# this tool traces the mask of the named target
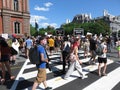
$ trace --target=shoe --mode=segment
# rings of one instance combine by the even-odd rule
[[[5,82],[5,79],[3,78],[0,80],[2,86]]]
[[[101,74],[104,76],[107,76],[107,74],[105,73]]]
[[[101,73],[97,74],[100,76],[101,76]]]
[[[68,80],[68,77],[65,77],[62,79],[67,80]]]
[[[82,78],[83,79],[88,78],[88,76],[87,75],[83,75]]]
[[[45,88],[45,90],[51,90],[52,88],[53,87],[49,87]]]

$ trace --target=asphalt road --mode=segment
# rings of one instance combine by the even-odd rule
[[[87,74],[88,76],[89,77],[84,80],[81,80],[81,79],[74,77],[77,78],[69,82],[68,80],[66,84],[65,82],[67,81],[64,81],[65,84],[54,89],[55,90],[81,90],[87,87],[88,86],[101,78],[102,80],[102,77],[98,77],[97,73],[96,75],[97,71],[98,70],[94,70],[94,71]],[[15,90],[23,90],[23,89],[27,90],[31,90],[30,89],[33,84],[33,80],[34,82],[35,77],[31,77],[31,78],[29,76],[31,75],[29,73],[28,76],[25,77],[25,78],[18,78],[22,80],[18,81],[20,80],[10,81],[8,78],[6,81],[3,85],[0,85],[0,90],[10,90],[13,86],[14,84],[15,86],[15,82],[17,83],[16,88],[12,89]],[[120,64],[115,62],[120,61],[120,58],[117,57],[118,53],[117,55],[117,50],[113,49],[112,49],[110,53],[107,54],[107,55],[109,59],[114,61],[114,63],[112,63],[106,68],[108,68],[107,73],[113,72],[112,71],[120,66]],[[11,66],[11,69],[14,76],[15,74],[16,78],[17,79],[20,74],[21,71],[24,66],[26,59],[25,57],[24,59],[24,55],[19,55],[17,58],[17,65]],[[47,74],[48,78],[48,80],[52,78],[53,79],[55,78],[54,82],[57,83],[61,81],[62,81],[62,73],[59,71],[55,71],[51,73],[49,73]],[[32,68],[28,69],[28,68],[23,71],[23,74],[21,74],[22,75],[24,76],[24,74],[31,72],[37,71],[36,70],[36,68],[32,66]],[[119,90],[120,86],[120,82],[117,84],[116,84],[112,90]],[[87,65],[86,63],[81,66],[85,67],[87,66]],[[29,61],[28,63],[25,64],[27,65],[31,66],[30,65]],[[59,65],[61,64],[56,62],[57,64],[54,65],[56,66],[58,63]],[[27,79],[25,79],[26,77],[29,77],[29,78]],[[44,90],[40,88],[39,88],[37,89]],[[57,58],[52,58],[55,59]],[[27,88],[29,89],[25,89],[26,88]],[[120,74],[120,71],[119,72]],[[7,78],[7,75],[6,76]],[[48,82],[49,84],[49,81]]]

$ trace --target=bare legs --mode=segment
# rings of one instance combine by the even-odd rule
[[[103,63],[99,63],[98,68],[98,73],[100,77],[101,75],[101,64]],[[107,66],[105,62],[104,64],[103,71],[103,75],[106,76],[106,68]]]

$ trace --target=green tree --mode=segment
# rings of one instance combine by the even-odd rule
[[[91,33],[99,35],[101,33],[104,35],[112,33],[110,31],[110,29],[109,24],[103,20],[96,20],[94,23],[94,21],[83,23],[72,23],[61,25],[61,26],[64,30],[65,31],[65,35],[68,35],[66,34],[72,35],[73,33],[74,28],[83,28],[84,30],[84,34],[85,36],[87,32],[91,32]]]
[[[41,35],[45,35],[46,31],[48,34],[52,34],[55,35],[55,31],[54,27],[48,26],[45,28],[40,28],[38,34]]]
[[[30,23],[30,32],[31,36],[36,36],[37,32],[35,29],[35,27],[33,27]]]

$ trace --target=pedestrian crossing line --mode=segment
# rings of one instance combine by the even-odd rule
[[[15,83],[14,81],[12,88],[11,86],[11,90],[15,90],[17,86],[17,85],[20,81],[27,80],[31,78],[32,78],[36,77],[37,73],[37,70],[27,73],[24,73],[24,70],[36,67],[36,65],[30,64],[28,66],[29,61],[30,63],[29,59],[27,59],[24,64],[19,73],[18,72],[18,76],[16,78]],[[49,82],[48,85],[50,82],[50,80],[52,81],[52,79],[54,79],[55,84],[56,82],[59,83],[61,81],[65,82],[66,81],[62,79],[63,75],[58,77],[50,79],[49,80],[46,82]],[[83,70],[88,70],[88,72],[85,71],[83,72],[86,74],[92,71],[94,71],[94,66],[94,65],[90,65],[86,67],[89,67],[87,68],[84,67]],[[52,67],[52,71],[57,71],[62,69],[62,65],[59,65]],[[71,77],[69,78],[74,78],[72,79],[74,80],[78,78],[79,76],[79,75],[76,71],[75,72],[77,73],[74,74],[74,71],[72,75],[73,75],[77,77]],[[87,62],[89,59],[89,58],[85,58],[80,60],[83,62]],[[60,56],[61,55],[56,55],[55,53],[55,56],[51,56],[50,58],[54,58],[57,57],[59,58]],[[49,62],[53,63],[53,61],[58,61],[59,60],[60,62],[60,59],[56,59],[57,60],[52,60]],[[51,70],[50,72],[47,68],[46,71],[47,69],[47,74],[51,73]],[[40,86],[40,88],[43,88],[43,86]],[[29,90],[27,89],[31,87],[29,87],[25,90]],[[97,68],[97,66],[95,66],[96,67],[95,71]],[[56,87],[53,88],[57,88],[57,84]],[[79,55],[81,56],[84,54]],[[68,82],[71,82],[72,80],[70,81]],[[59,84],[58,88],[60,86]],[[53,84],[52,82],[50,83]],[[78,76],[75,75],[77,75],[78,74]]]
[[[58,58],[62,56],[59,55],[49,55],[49,58],[54,58],[58,57]]]
[[[36,65],[34,64],[28,64],[30,65],[26,65],[28,66],[23,69],[28,69],[36,67]]]
[[[75,70],[69,78],[67,79],[69,80],[65,80],[61,78],[65,75],[60,76],[47,80],[47,84],[52,87],[53,87],[53,89],[57,88],[70,82],[78,78],[79,77],[80,77],[79,73],[76,71]],[[91,72],[92,71],[94,71],[98,69],[98,66],[96,65],[90,65],[83,68],[85,70],[85,69],[87,70],[92,66],[93,66],[90,71],[85,72],[87,71],[82,71],[84,72],[82,73],[87,74]],[[108,60],[108,64],[107,62],[108,65],[114,62],[112,60]],[[42,85],[42,84],[38,86],[43,89],[45,87]],[[24,90],[29,90],[27,88]],[[97,64],[98,64],[98,63],[97,62]],[[103,66],[102,65],[102,67],[103,67]],[[88,76],[88,78],[89,78],[89,77]]]
[[[50,85],[51,87],[53,87],[54,90],[56,88],[66,84],[78,78],[78,77],[80,77],[78,72],[76,71],[73,72],[72,75],[69,77],[68,80],[64,80],[64,79],[59,79],[60,78],[63,77],[63,75],[61,77],[60,76],[49,80],[47,80],[48,85]],[[98,69],[98,66],[97,65],[93,65],[94,66],[90,71],[94,71]],[[110,60],[110,61],[108,60],[108,64],[110,64],[114,62]],[[91,72],[86,72],[86,71],[83,71],[83,72],[85,75]],[[88,69],[89,68],[89,66],[84,67],[83,69]],[[44,88],[44,86],[43,85],[40,85],[41,88]],[[58,80],[56,81],[56,80]],[[102,66],[103,67],[103,66]],[[75,77],[74,76],[75,76]],[[89,77],[88,77],[89,78]],[[58,79],[59,79],[59,80]],[[53,84],[54,83],[54,84]]]
[[[60,54],[61,54],[62,51],[60,50],[57,52],[53,52],[51,56],[53,55]],[[82,50],[78,50],[79,55],[80,54],[85,52]],[[50,55],[50,54],[47,50],[48,55]]]
[[[23,66],[15,79],[15,80],[10,90],[16,90],[17,84],[18,84],[20,79],[21,79],[22,74],[24,71],[24,69],[29,61],[29,59],[27,59],[23,65]]]
[[[73,80],[75,81],[72,81],[66,84],[54,89],[55,90],[67,90],[69,87],[69,90],[83,90],[85,88],[99,79],[103,77],[107,77],[105,76],[100,76],[102,77],[98,76],[97,71],[98,73],[98,69],[94,71],[92,71],[86,75],[88,75],[88,78],[87,78],[83,80],[79,79],[80,78]],[[114,62],[108,65],[107,66],[107,71],[106,72],[107,74],[111,72],[112,71],[113,71],[120,66]],[[118,86],[114,86],[116,88],[117,87],[117,89],[109,89],[112,90],[119,90]],[[102,82],[103,84],[104,86],[104,82]],[[109,77],[109,76],[110,75],[106,76]],[[91,90],[93,89],[88,89]],[[95,89],[98,90],[100,89]],[[96,85],[95,87],[97,87]],[[109,82],[108,83],[109,85]]]
[[[112,90],[112,89],[116,84],[120,82],[120,74],[119,76],[120,71],[120,67],[118,67],[118,68],[108,74],[107,76],[103,77],[96,81],[92,83],[92,84],[82,90]],[[108,84],[108,82],[109,82],[109,83]],[[103,84],[104,84],[104,85],[103,86]]]
[[[120,81],[117,85],[116,84],[114,88],[111,89],[114,90],[119,90],[120,88]]]
[[[36,71],[31,72],[23,74],[22,74],[20,78],[24,78],[22,79],[18,80],[21,81],[25,79],[25,80],[36,77],[37,73],[37,69]],[[58,71],[62,69],[62,65],[56,65],[58,66],[54,66],[52,69],[53,73],[55,71]],[[30,64],[25,67],[23,68],[26,69],[30,69],[32,66],[32,68],[36,66],[32,64]],[[26,61],[26,63],[29,63],[30,62],[28,58]],[[47,74],[50,73],[51,73],[47,68]],[[84,58],[83,60],[85,60]],[[92,66],[93,66],[93,65],[92,64]],[[89,70],[89,69],[88,68],[88,70]]]
[[[26,73],[22,74],[22,76],[24,79],[28,79],[36,77],[37,73],[37,69],[34,71],[33,71]],[[52,69],[52,71],[49,71],[49,69],[46,69],[47,74],[55,71],[59,71],[62,70],[63,66],[64,65],[56,65],[58,66],[54,66],[50,69]],[[24,69],[28,69],[36,67],[36,65],[32,64],[27,65]],[[90,67],[85,70],[87,70],[91,71],[89,70],[95,67],[93,66],[95,65],[91,65],[87,66]],[[82,59],[82,61],[86,62],[90,59],[88,57],[87,61],[86,59]],[[67,67],[66,66],[66,68],[67,68]]]

